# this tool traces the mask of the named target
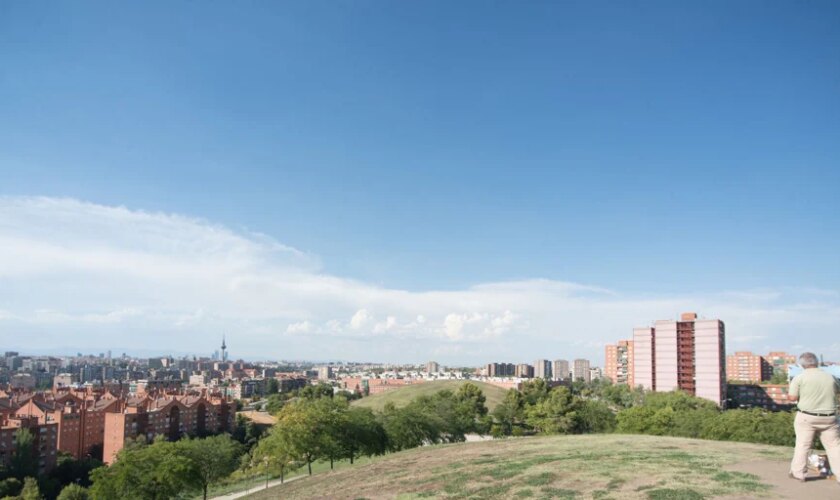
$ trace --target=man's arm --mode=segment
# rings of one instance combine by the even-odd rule
[[[796,376],[790,383],[788,393],[788,400],[792,402],[798,402],[799,397],[799,393],[800,377]]]

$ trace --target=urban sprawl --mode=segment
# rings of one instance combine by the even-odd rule
[[[472,379],[509,389],[519,389],[526,380],[539,377],[553,386],[601,379],[654,391],[680,390],[730,408],[761,407],[770,410],[786,410],[793,407],[787,396],[788,381],[799,372],[794,353],[772,352],[765,355],[742,352],[726,355],[724,322],[718,319],[701,319],[694,313],[683,313],[679,320],[657,320],[653,326],[632,329],[632,337],[606,346],[603,367],[592,366],[589,359],[540,359],[531,364],[493,361],[480,368],[447,368],[432,360],[422,365],[397,365],[364,363],[248,362],[230,359],[224,337],[220,349],[207,358],[183,357],[138,358],[108,354],[65,356],[28,356],[6,351],[0,363],[0,465],[7,466],[14,455],[14,434],[19,428],[29,429],[33,435],[41,474],[55,467],[59,451],[77,458],[93,457],[110,464],[127,442],[139,438],[176,440],[182,437],[232,432],[237,411],[261,409],[267,395],[295,390],[311,384],[329,384],[335,392],[346,391],[364,397],[431,380]],[[825,361],[822,366],[840,379],[840,365]]]

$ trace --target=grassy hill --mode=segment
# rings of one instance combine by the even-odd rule
[[[297,480],[253,494],[247,498],[254,500],[282,498],[392,498],[409,499],[426,497],[449,498],[521,498],[678,499],[779,497],[779,491],[767,481],[786,481],[781,487],[804,488],[837,488],[833,481],[815,481],[800,485],[787,479],[786,475],[791,449],[771,446],[662,437],[627,435],[585,435],[521,438],[425,447],[379,457],[364,465],[358,465]],[[760,471],[761,476],[738,471],[739,464],[747,464],[746,470]],[[815,490],[808,497],[825,499]]]
[[[387,402],[393,402],[397,407],[407,405],[412,399],[422,395],[431,395],[441,390],[446,389],[456,392],[466,381],[461,380],[447,380],[443,381],[432,381],[409,385],[382,393],[369,396],[353,402],[354,405],[366,407],[376,410],[382,410]],[[478,381],[470,381],[481,389],[487,399],[486,406],[492,411],[495,407],[505,396],[507,390],[493,385]]]

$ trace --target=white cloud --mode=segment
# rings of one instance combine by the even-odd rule
[[[368,324],[372,319],[372,317],[368,311],[364,309],[359,309],[353,316],[350,321],[350,327],[354,330],[358,330],[362,328]]]
[[[0,198],[0,342],[17,349],[120,350],[158,349],[206,354],[214,349],[224,332],[234,355],[287,358],[419,361],[442,355],[441,362],[479,364],[494,360],[526,361],[538,358],[589,357],[601,365],[603,344],[630,336],[631,328],[690,310],[725,320],[732,349],[793,349],[796,343],[840,358],[840,348],[831,342],[840,320],[840,295],[837,291],[795,287],[682,294],[665,297],[624,293],[598,286],[539,279],[480,284],[461,290],[416,292],[381,287],[325,273],[317,258],[256,233],[234,230],[191,217],[91,204],[69,199],[33,198]]]
[[[393,316],[389,316],[383,321],[378,322],[374,325],[373,332],[376,333],[381,333],[388,332],[394,330],[397,326],[397,319]]]
[[[306,320],[305,321],[289,324],[286,329],[286,333],[295,334],[301,334],[310,333],[313,329],[313,325],[310,321]]]

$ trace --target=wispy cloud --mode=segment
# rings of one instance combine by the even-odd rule
[[[623,293],[605,287],[540,279],[480,284],[461,290],[420,292],[386,288],[325,273],[318,258],[261,234],[235,230],[197,218],[98,205],[71,199],[37,198],[0,198],[0,341],[19,348],[44,349],[53,346],[102,350],[112,348],[176,350],[208,354],[225,331],[234,354],[253,357],[372,359],[418,362],[434,356],[445,362],[481,363],[493,360],[527,361],[540,357],[589,357],[600,365],[604,343],[627,337],[633,327],[690,310],[725,320],[733,347],[793,349],[795,343],[838,355],[836,344],[831,345],[840,321],[840,295],[837,291],[796,287],[697,294],[689,292],[668,297]]]

